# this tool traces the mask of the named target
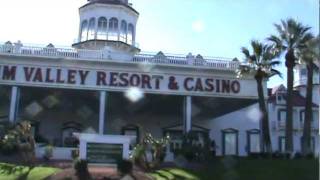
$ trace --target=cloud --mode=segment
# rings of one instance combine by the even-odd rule
[[[192,26],[192,30],[198,33],[200,33],[204,31],[205,27],[205,23],[201,20],[195,20],[194,22],[193,20]]]

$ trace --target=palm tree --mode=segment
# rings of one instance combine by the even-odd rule
[[[311,147],[311,122],[313,117],[312,116],[312,101],[313,79],[313,71],[315,66],[314,62],[319,59],[319,38],[315,38],[310,40],[310,41],[306,43],[306,48],[303,49],[299,52],[300,56],[300,60],[306,65],[307,69],[307,80],[306,101],[305,108],[304,123],[302,141],[302,152],[305,156],[306,155],[311,152],[312,152]]]
[[[272,68],[280,63],[279,61],[273,60],[278,56],[271,45],[265,45],[260,42],[254,40],[250,42],[253,51],[251,55],[250,52],[247,48],[243,47],[242,46],[241,50],[245,57],[245,60],[248,64],[248,66],[241,66],[237,71],[238,75],[240,75],[249,73],[253,73],[257,84],[257,88],[259,100],[259,107],[262,114],[262,134],[263,144],[262,142],[264,148],[268,153],[272,153],[272,149],[270,136],[269,125],[268,113],[266,107],[263,84],[266,80],[272,76],[277,75],[282,76],[280,72]]]
[[[293,103],[292,99],[293,97],[293,82],[294,78],[293,73],[293,68],[295,67],[297,58],[297,52],[306,47],[306,42],[307,42],[314,37],[309,31],[310,27],[302,25],[301,23],[297,22],[292,18],[285,20],[281,20],[281,24],[274,24],[278,32],[278,36],[272,35],[267,39],[274,43],[279,53],[285,53],[285,64],[287,68],[287,96],[286,103],[287,101],[286,107],[287,111],[286,116],[286,130],[285,135],[286,141],[285,147],[288,154],[293,152]]]

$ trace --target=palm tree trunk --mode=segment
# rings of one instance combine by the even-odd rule
[[[313,81],[313,66],[312,62],[311,62],[307,64],[307,85],[306,98],[305,111],[304,122],[302,142],[303,142],[302,147],[302,151],[304,155],[306,155],[311,152],[311,130],[312,112],[312,99]]]
[[[292,153],[293,151],[293,105],[293,82],[294,78],[293,74],[293,70],[295,63],[294,49],[289,49],[285,57],[286,61],[287,73],[287,95],[286,100],[287,102],[286,106],[287,110],[286,117],[286,125],[285,140],[286,138],[285,144],[286,152],[288,153]]]
[[[266,107],[264,96],[262,81],[264,79],[260,76],[261,77],[257,76],[255,78],[257,82],[257,88],[259,100],[258,99],[260,111],[262,112],[262,129],[263,145],[263,149],[270,154],[272,153],[272,149],[270,136],[269,125],[268,113]]]

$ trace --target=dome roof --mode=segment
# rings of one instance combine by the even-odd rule
[[[122,5],[130,9],[136,13],[139,14],[135,9],[131,7],[131,6],[128,2],[128,0],[88,0],[88,3],[81,7],[82,8],[92,4],[97,4],[95,3],[102,4],[109,4],[118,5]]]

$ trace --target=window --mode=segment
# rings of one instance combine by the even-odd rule
[[[284,136],[280,136],[279,138],[279,142],[278,147],[279,145],[278,150],[281,152],[285,152],[285,137]]]
[[[279,110],[278,113],[278,121],[285,121],[286,119],[286,110]]]
[[[304,109],[303,111],[300,111],[300,119],[299,117],[300,121],[300,127],[303,128],[304,124],[305,113]]]
[[[281,95],[279,95],[277,94],[278,101],[281,101],[282,99]]]
[[[226,130],[222,130],[222,139],[223,155],[238,155],[238,131],[234,129],[224,129]]]
[[[130,145],[130,149],[132,149],[138,142],[139,144],[139,127],[135,125],[126,125],[128,126],[124,126],[122,129],[122,135],[135,136],[136,136],[136,138]]]
[[[91,18],[89,22],[88,33],[88,40],[95,39],[95,18]]]
[[[129,24],[128,27],[127,42],[128,44],[133,45],[134,39],[134,26],[131,24]]]
[[[107,40],[107,19],[104,17],[100,17],[98,20],[98,26],[97,35],[97,39],[103,40]]]
[[[108,40],[118,40],[118,22],[117,18],[114,17],[110,19],[109,22],[109,27]]]
[[[87,20],[84,20],[82,23],[81,27],[80,40],[80,41],[84,41],[87,40],[87,34],[88,28],[88,24]]]
[[[300,73],[302,77],[307,75],[307,70],[308,69],[304,68],[300,70]]]
[[[120,37],[120,41],[125,42],[127,41],[127,36],[126,38],[127,34],[127,25],[126,21],[122,20],[121,24]]]
[[[248,153],[259,153],[261,151],[260,136],[260,130],[256,129],[251,130],[247,131],[247,147]]]
[[[66,147],[76,147],[79,143],[78,139],[73,136],[73,133],[78,132],[79,134],[83,128],[83,127],[80,123],[72,121],[67,122],[63,123],[62,128],[62,145]]]
[[[169,136],[170,138],[169,146],[169,150],[170,152],[174,152],[176,150],[181,148],[182,147],[183,131],[181,130],[165,130],[164,133],[165,136]]]
[[[316,128],[318,126],[317,123],[319,121],[317,121],[319,117],[318,118],[318,113],[317,111],[313,111],[311,121],[311,128]],[[302,128],[304,123],[305,117],[305,110],[301,110],[303,111],[300,111],[300,122]]]
[[[285,126],[286,118],[286,110],[282,109],[278,110],[278,127],[284,127]]]
[[[318,122],[316,121],[320,119],[319,118],[318,114],[319,116],[318,111],[313,111],[312,121],[314,122]]]

